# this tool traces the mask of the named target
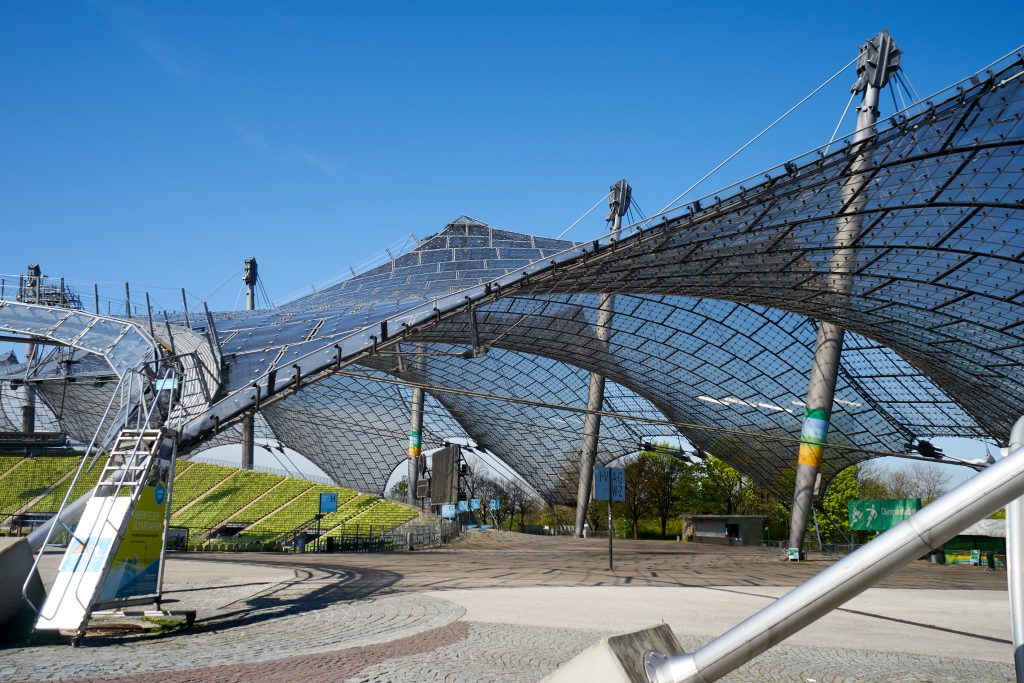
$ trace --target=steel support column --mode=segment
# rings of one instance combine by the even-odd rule
[[[254,468],[254,435],[255,411],[243,415],[241,427],[241,441],[242,447],[241,468],[250,470]],[[245,259],[243,273],[243,281],[247,288],[246,311],[255,311],[255,289],[258,274],[256,258]]]
[[[823,320],[819,326],[810,377],[796,471],[789,540],[789,560],[802,559],[804,539],[808,525],[816,483],[828,434],[843,343],[844,328]],[[866,203],[870,161],[868,152],[854,154],[841,196],[841,209],[838,220],[827,286],[838,298],[847,293],[851,285],[850,276],[857,262],[853,245],[861,230],[862,217],[860,211]],[[874,137],[880,91],[899,67],[900,52],[887,31],[883,31],[861,47],[857,68],[858,78],[852,91],[863,93],[853,140],[855,146]]]
[[[587,408],[588,412],[584,420],[576,510],[575,533],[577,537],[582,537],[592,490],[593,472],[599,440],[601,417],[597,412],[603,410],[605,379],[601,374],[591,372],[589,382]],[[628,209],[631,201],[631,188],[625,180],[621,180],[610,188],[609,201],[612,240],[617,240],[621,227],[621,219]],[[606,351],[611,331],[614,306],[614,294],[600,294],[595,327],[595,334],[600,351]]]

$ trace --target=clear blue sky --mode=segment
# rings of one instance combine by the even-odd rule
[[[0,272],[16,273],[35,260],[51,275],[146,287],[167,307],[177,303],[168,286],[206,295],[239,267],[244,257],[257,256],[272,299],[341,273],[410,232],[423,237],[463,212],[500,227],[555,236],[621,177],[628,177],[645,212],[656,210],[855,55],[858,44],[887,26],[903,49],[905,69],[922,95],[962,77],[1024,42],[1024,3],[980,3],[965,12],[962,3],[609,3],[444,3],[100,2],[4,3],[0,11],[0,130],[4,142],[0,175]],[[852,77],[844,76],[801,112],[708,183],[709,190],[826,141],[844,105]],[[232,308],[240,283],[233,282],[212,299],[215,308]],[[601,229],[601,213],[570,234],[584,239]]]
[[[636,201],[648,213],[654,212],[853,57],[859,44],[887,26],[904,52],[904,69],[923,96],[969,74],[1024,42],[1024,3],[852,3],[626,3],[598,2],[435,3],[97,2],[8,2],[0,6],[0,129],[0,273],[20,273],[28,262],[42,262],[46,273],[89,282],[132,282],[137,301],[148,288],[159,304],[177,306],[176,287],[203,296],[229,277],[247,256],[257,256],[270,296],[276,299],[346,271],[411,232],[423,237],[463,213],[505,228],[554,236],[572,222],[621,176],[631,180]],[[709,191],[827,141],[847,100],[851,74],[842,78],[704,186]],[[231,309],[240,285],[237,278],[210,300],[215,309]],[[585,240],[602,229],[600,211],[569,235]]]

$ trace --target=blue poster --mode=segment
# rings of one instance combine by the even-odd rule
[[[457,509],[459,513],[465,512],[469,512],[469,505],[468,501],[459,501],[457,505],[458,505]]]
[[[337,511],[337,492],[320,493],[319,510],[319,514],[325,514],[332,513]]]
[[[475,498],[470,500],[470,506],[471,510],[476,511],[481,508],[481,502],[479,498]]]
[[[495,511],[501,509],[501,504],[500,500],[496,499],[490,499],[489,504],[490,510]]]

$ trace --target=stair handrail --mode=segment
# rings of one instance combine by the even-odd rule
[[[50,525],[39,551],[36,555],[31,569],[22,587],[22,596],[38,615],[40,611],[28,596],[28,587],[37,571],[38,565],[52,536],[54,530],[59,523],[74,539],[73,531],[61,520],[60,515],[64,511],[74,487],[82,473],[84,467],[89,458],[90,453],[96,446],[97,441],[116,398],[120,395],[118,390],[125,381],[127,376],[122,376],[114,390],[90,442],[85,452],[74,477],[66,492],[55,516],[55,523]],[[111,424],[110,430],[115,429],[115,424]],[[90,472],[95,463],[94,459],[94,464],[89,467]]]
[[[139,433],[136,439],[131,455],[132,464],[136,459],[137,453],[144,437],[144,433],[150,426],[154,411],[159,403],[159,395],[163,388],[157,388],[152,403],[146,410],[137,412],[136,424],[139,424],[141,413],[144,412],[146,417],[144,424],[138,429]],[[34,562],[32,568],[22,587],[22,596],[30,606],[37,614],[41,614],[41,608],[36,606],[28,596],[28,587],[36,571],[46,545],[45,541]],[[122,489],[129,471],[128,467],[121,467],[120,472],[120,478],[114,485],[114,491],[110,498],[116,498]],[[140,382],[144,382],[145,378],[139,371],[132,370],[121,380],[128,379],[130,383],[134,385],[135,375],[139,375]],[[131,410],[127,410],[122,424],[117,427],[118,431],[127,426]],[[169,379],[175,375],[174,367],[169,367],[164,374],[163,380]],[[62,526],[71,534],[71,541],[82,543],[66,525],[61,522]],[[89,557],[85,562],[90,563],[98,545],[94,543],[89,552]],[[109,482],[98,481],[93,491],[104,485],[111,486]],[[144,391],[140,390],[139,394],[145,407]],[[47,532],[46,541],[48,541],[55,525]],[[162,439],[164,428],[161,426],[158,442]],[[103,421],[101,420],[100,425],[97,429],[95,438],[101,430]],[[70,487],[65,497],[65,502],[70,493]],[[166,381],[160,387],[169,386]],[[108,410],[113,401],[113,396],[108,406]],[[83,462],[79,467],[80,471],[85,460],[83,456]],[[128,398],[132,395],[129,389]],[[171,401],[174,393],[170,393]],[[111,425],[112,430],[116,425]],[[115,397],[117,393],[115,389]]]

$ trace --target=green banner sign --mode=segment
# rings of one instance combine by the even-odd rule
[[[908,518],[921,508],[921,500],[918,498],[908,499],[872,499],[848,501],[850,530],[866,530],[883,531],[891,528]]]

